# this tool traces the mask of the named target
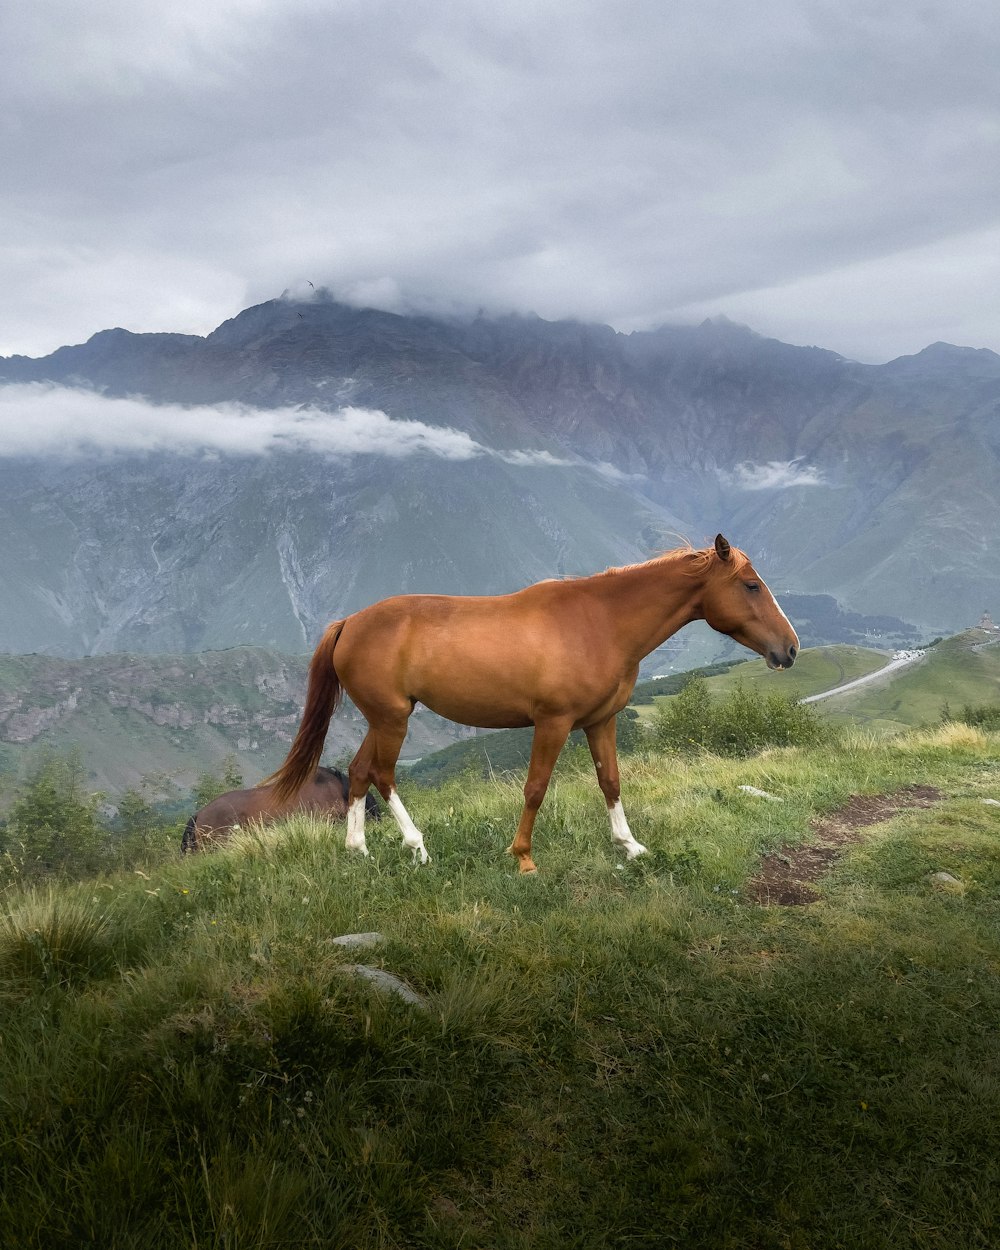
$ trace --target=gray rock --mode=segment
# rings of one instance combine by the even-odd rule
[[[398,977],[382,969],[359,964],[346,966],[345,970],[369,981],[379,988],[394,994],[412,1005],[425,1009],[427,1008],[426,1000]]]
[[[738,788],[742,791],[754,797],[765,799],[769,801],[781,802],[783,799],[768,792],[751,785],[740,785]]]
[[[329,939],[331,944],[347,947],[371,946],[381,943],[384,939],[380,933],[374,932],[366,932],[343,935]]]

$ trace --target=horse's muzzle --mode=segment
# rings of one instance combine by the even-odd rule
[[[785,650],[770,650],[766,657],[766,662],[768,667],[775,670],[783,670],[791,667],[799,650],[795,644],[790,644]]]

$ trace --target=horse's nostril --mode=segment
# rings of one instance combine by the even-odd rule
[[[798,652],[798,648],[793,644],[789,646],[788,651],[789,657],[794,660]]]

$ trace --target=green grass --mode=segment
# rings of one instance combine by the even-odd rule
[[[145,863],[140,871],[35,893],[9,888],[0,935],[0,1242],[3,1246],[202,1247],[663,1247],[749,1248],[990,1247],[1000,1241],[1000,809],[981,800],[1000,797],[1000,737],[953,726],[888,741],[856,735],[822,751],[782,750],[739,761],[636,757],[624,763],[624,796],[634,832],[651,854],[625,865],[611,846],[602,800],[578,749],[561,762],[535,830],[536,877],[521,878],[505,853],[520,807],[519,783],[454,781],[435,791],[409,786],[404,796],[425,835],[432,863],[415,869],[388,819],[369,828],[370,860],[348,856],[337,831],[300,819],[211,855]],[[942,801],[869,828],[817,886],[822,900],[808,908],[759,908],[746,888],[764,853],[809,838],[809,823],[856,793],[887,793],[915,783],[939,788]],[[349,972],[360,961],[391,970],[425,998],[426,1009],[404,1003]],[[361,953],[330,944],[336,934],[378,930],[383,944]],[[942,869],[959,879],[956,891],[938,891],[926,878]],[[783,802],[754,799],[740,785],[765,789]]]

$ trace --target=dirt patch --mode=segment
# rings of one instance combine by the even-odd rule
[[[747,898],[762,905],[793,906],[808,905],[822,897],[811,885],[828,871],[848,845],[861,841],[861,829],[887,820],[903,809],[931,807],[942,798],[940,791],[933,787],[917,785],[905,788],[892,794],[852,796],[842,807],[811,823],[813,840],[805,846],[783,846],[777,851],[763,856],[759,873],[748,882],[745,892]]]

